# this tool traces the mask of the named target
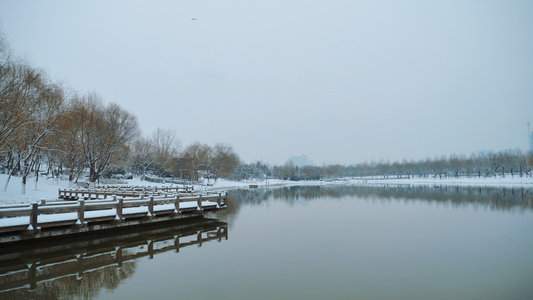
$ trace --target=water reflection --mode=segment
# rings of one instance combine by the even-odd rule
[[[421,202],[435,203],[456,206],[463,206],[468,205],[491,210],[517,211],[521,212],[533,209],[533,188],[478,187],[444,186],[437,187],[431,186],[396,185],[377,185],[372,186],[294,186],[270,189],[236,190],[228,192],[228,199],[231,206],[226,213],[231,215],[236,213],[240,205],[259,205],[271,198],[284,201],[291,206],[302,200],[306,201],[325,198],[338,199],[350,196],[372,201],[392,201]]]
[[[228,219],[234,218],[232,241],[260,239],[238,245],[238,257],[254,267],[240,269],[234,277],[236,282],[257,293],[241,294],[237,298],[271,299],[275,298],[336,299],[533,299],[530,281],[533,275],[532,261],[528,249],[532,248],[532,234],[533,188],[510,188],[478,187],[389,185],[385,186],[345,186],[286,187],[271,189],[236,190],[229,193]]]
[[[136,260],[143,257],[153,258],[157,254],[173,250],[178,253],[181,248],[193,245],[201,246],[205,243],[211,241],[220,241],[228,239],[227,223],[212,219],[204,219],[203,221],[169,226],[132,231],[102,235],[91,239],[73,239],[42,243],[38,245],[22,245],[14,247],[5,247],[0,250],[0,298],[11,299],[62,299],[74,296],[82,297],[86,299],[96,297],[102,289],[113,290],[125,279],[131,277],[135,272],[137,264]]]

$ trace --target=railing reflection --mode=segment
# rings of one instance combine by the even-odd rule
[[[205,219],[200,223],[184,224],[133,232],[128,232],[120,235],[114,234],[87,240],[78,240],[69,242],[61,241],[42,243],[36,247],[32,245],[22,245],[6,248],[0,250],[0,298],[20,298],[32,293],[42,295],[50,293],[49,288],[54,291],[65,290],[70,286],[75,286],[79,288],[80,284],[73,281],[97,281],[101,284],[94,284],[87,282],[82,295],[75,291],[70,293],[86,297],[94,296],[102,288],[101,283],[105,281],[118,283],[122,280],[132,275],[135,271],[137,259],[144,257],[152,258],[157,254],[173,250],[178,253],[181,248],[194,245],[201,247],[205,242],[228,240],[228,234],[227,223],[211,219]],[[56,295],[53,291],[49,298],[64,298],[66,294]],[[112,289],[117,286],[113,284],[105,288]],[[88,293],[87,289],[96,289]]]

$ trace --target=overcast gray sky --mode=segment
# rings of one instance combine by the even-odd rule
[[[176,130],[184,145],[198,141],[209,144],[219,142],[230,143],[245,161],[261,160],[276,164],[284,163],[291,155],[305,154],[316,163],[357,163],[365,161],[416,159],[451,153],[466,154],[486,149],[527,148],[527,121],[533,121],[533,1],[455,1],[257,0],[103,1],[40,1],[0,0],[0,27],[15,53],[80,93],[95,91],[107,102],[115,102],[137,116],[144,133],[150,133],[158,127]]]

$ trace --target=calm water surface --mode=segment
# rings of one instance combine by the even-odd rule
[[[66,271],[65,260],[80,261],[75,249],[46,259],[37,255],[19,258],[28,269],[31,260],[38,265],[34,278],[50,272],[49,279],[17,288],[14,279],[7,278],[7,270],[0,276],[0,288],[11,282],[10,290],[0,292],[0,299],[25,298],[161,299],[168,298],[199,299],[533,299],[533,191],[529,189],[515,189],[389,186],[385,187],[301,187],[232,191],[229,209],[215,216],[219,223],[178,231],[146,234],[117,243],[102,243],[106,249],[80,249],[86,259],[94,256],[93,268],[75,272]],[[19,272],[19,280],[28,275]]]

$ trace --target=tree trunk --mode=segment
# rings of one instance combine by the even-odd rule
[[[12,172],[10,169],[9,174],[9,175],[6,181],[4,188],[4,192],[7,192],[8,185],[10,180],[12,176]]]
[[[39,174],[40,168],[40,160],[39,158],[35,164],[35,191],[37,191],[38,187]]]
[[[35,183],[35,191],[37,191],[38,187],[39,174],[39,170],[37,167],[36,171],[35,176],[36,174]]]
[[[98,178],[98,175],[96,171],[92,168],[90,168],[90,176],[89,181],[92,182],[96,182]]]
[[[26,189],[26,185],[27,177],[25,173],[22,178],[22,188],[21,193],[24,194],[25,194]]]

